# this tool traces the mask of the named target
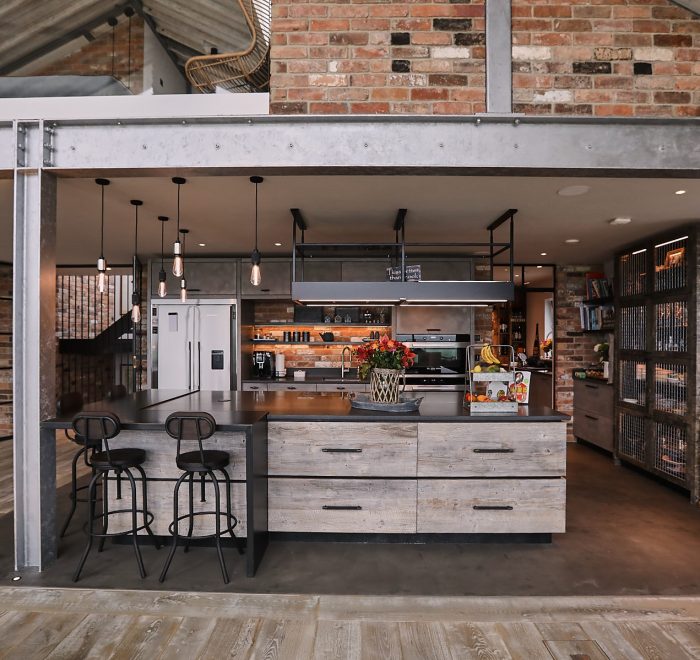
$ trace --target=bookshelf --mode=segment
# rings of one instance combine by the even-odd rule
[[[585,332],[613,332],[615,315],[612,285],[603,273],[589,272],[586,276],[586,296],[580,303],[580,318],[581,330]]]

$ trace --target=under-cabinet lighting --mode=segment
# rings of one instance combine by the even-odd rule
[[[645,248],[632,252],[632,255],[637,255],[646,252],[646,248]]]
[[[666,242],[655,245],[655,248],[658,248],[684,240],[690,238],[686,235],[678,238],[667,241]]]

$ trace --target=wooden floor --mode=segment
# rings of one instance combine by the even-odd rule
[[[0,587],[0,658],[185,658],[346,659],[370,660],[446,658],[451,660],[474,659],[572,660],[629,659],[681,660],[700,657],[700,599],[632,597],[602,598],[465,598],[252,595]]]

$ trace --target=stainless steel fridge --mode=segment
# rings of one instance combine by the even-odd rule
[[[170,300],[152,301],[150,311],[150,382],[152,388],[188,390],[236,390],[236,304],[230,300],[190,300],[185,303]]]

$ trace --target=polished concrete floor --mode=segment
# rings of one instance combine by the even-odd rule
[[[131,545],[108,545],[102,554],[91,553],[78,586],[88,588],[121,588],[309,594],[528,596],[603,595],[700,595],[700,571],[696,568],[700,550],[700,510],[691,506],[686,496],[628,468],[613,466],[610,457],[584,446],[571,445],[568,460],[568,533],[554,536],[551,544],[484,543],[388,544],[290,542],[272,542],[256,577],[245,578],[243,560],[232,548],[226,553],[232,583],[222,584],[214,549],[195,547],[186,555],[178,551],[164,586],[156,581],[167,551],[144,546],[143,551],[148,577],[139,579]],[[70,578],[85,541],[77,522],[61,543],[59,561],[43,574],[24,574],[20,584],[51,587],[73,586]],[[12,524],[11,515],[0,518],[0,571],[8,582],[12,574]],[[59,508],[66,508],[66,490],[59,492]]]

